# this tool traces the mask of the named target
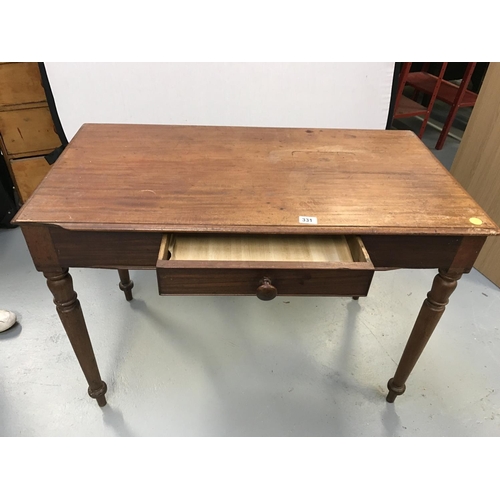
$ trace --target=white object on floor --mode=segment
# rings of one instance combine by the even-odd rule
[[[0,332],[6,331],[14,325],[16,321],[16,317],[14,313],[10,311],[4,310],[0,310]]]

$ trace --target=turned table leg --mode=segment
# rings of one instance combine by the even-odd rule
[[[44,272],[47,282],[48,287],[54,296],[54,301],[57,311],[77,358],[89,385],[88,393],[92,398],[96,399],[98,404],[102,407],[106,405],[105,394],[107,390],[106,384],[102,381],[86,326],[82,310],[75,291],[74,292],[72,279],[67,269],[62,269],[57,272]]]
[[[127,301],[131,301],[133,298],[132,293],[132,289],[134,285],[133,281],[130,280],[129,271],[125,269],[119,269],[118,271],[120,278],[119,288],[124,292]]]
[[[388,382],[388,387],[389,391],[386,400],[391,403],[395,401],[396,397],[403,394],[405,390],[405,383],[439,321],[448,303],[449,298],[457,286],[457,282],[462,275],[462,272],[450,272],[440,269],[433,282],[432,288],[425,299],[415,323],[395,374]]]

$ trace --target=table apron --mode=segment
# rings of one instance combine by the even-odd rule
[[[35,264],[38,270],[48,270],[63,267],[145,269],[155,269],[162,236],[161,232],[122,231],[112,232],[90,231],[75,231],[63,229],[57,226],[23,225],[22,229]],[[470,270],[486,238],[482,236],[463,237],[459,236],[360,235],[375,268],[458,268]]]
[[[57,227],[50,227],[50,233],[60,266],[66,267],[122,268],[154,268],[156,264],[162,233],[134,231],[130,232],[70,231]],[[465,240],[472,241],[472,254],[466,260],[464,268],[471,267],[485,239],[484,237],[440,236],[422,236],[362,235],[361,237],[375,267],[428,268],[451,268]]]
[[[51,228],[50,232],[60,263],[63,267],[86,267],[115,268],[119,267],[128,268],[155,268],[162,236],[162,233],[137,232],[100,232],[86,231],[82,232],[70,231],[59,228]]]

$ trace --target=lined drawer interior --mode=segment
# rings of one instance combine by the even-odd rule
[[[160,251],[159,260],[178,261],[202,261],[247,262],[290,262],[313,263],[351,263],[358,262],[370,264],[370,260],[367,252],[359,238],[355,236],[337,236],[253,235],[225,234],[205,234],[179,233],[164,235]]]

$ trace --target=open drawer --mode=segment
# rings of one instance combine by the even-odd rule
[[[252,235],[176,233],[163,235],[157,265],[158,282],[160,295],[254,295],[263,300],[272,300],[276,295],[347,296],[366,296],[374,273],[374,268],[360,238],[355,236]]]

